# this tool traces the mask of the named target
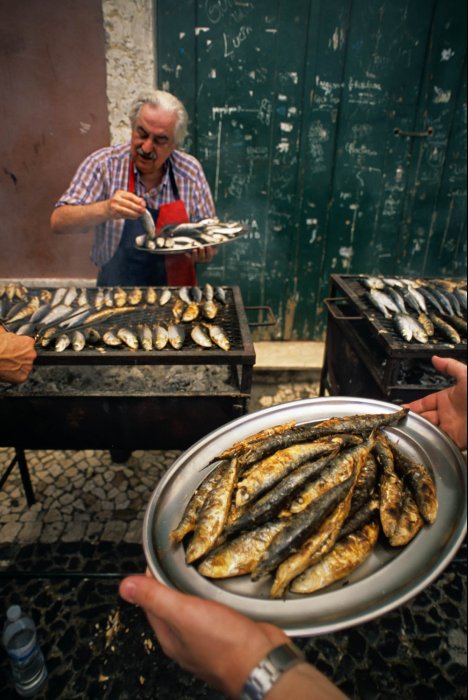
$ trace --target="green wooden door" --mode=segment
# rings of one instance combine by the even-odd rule
[[[220,248],[215,259],[202,273],[204,279],[223,284],[240,284],[246,305],[271,305],[279,321],[272,337],[287,339],[319,339],[326,319],[323,304],[330,273],[374,273],[420,275],[466,275],[466,4],[460,0],[276,0],[239,1],[235,0],[157,0],[157,85],[173,92],[185,102],[192,121],[186,148],[200,159],[207,173],[220,218],[242,220],[250,225],[250,236]]]

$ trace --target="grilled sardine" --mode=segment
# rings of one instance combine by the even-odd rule
[[[349,575],[368,558],[374,548],[377,541],[379,529],[378,523],[374,521],[365,525],[361,530],[352,533],[338,542],[333,549],[319,562],[300,575],[292,584],[290,590],[294,593],[311,593],[321,589]]]

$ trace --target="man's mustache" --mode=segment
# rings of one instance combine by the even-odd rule
[[[157,155],[153,152],[148,153],[144,152],[142,148],[138,147],[136,150],[137,154],[141,157],[146,160],[155,160]]]

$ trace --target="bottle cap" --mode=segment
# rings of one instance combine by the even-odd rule
[[[14,622],[20,618],[22,613],[21,608],[19,605],[11,605],[7,610],[7,618],[9,622]]]

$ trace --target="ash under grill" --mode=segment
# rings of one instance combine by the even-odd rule
[[[385,319],[366,297],[366,288],[360,283],[364,276],[331,275],[327,302],[328,316],[325,355],[321,378],[320,394],[359,396],[402,403],[414,400],[443,387],[449,386],[448,381],[434,370],[430,358],[435,354],[466,362],[467,350],[466,338],[456,345],[447,341],[438,332],[425,344],[405,341],[398,333],[391,319]]]

